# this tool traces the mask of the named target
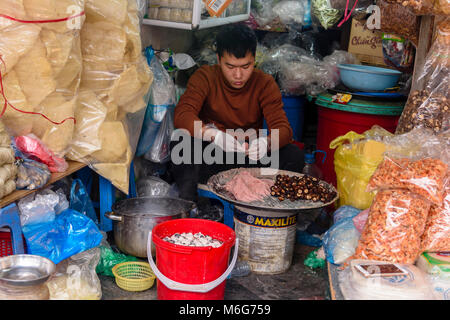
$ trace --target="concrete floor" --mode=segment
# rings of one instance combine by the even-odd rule
[[[225,300],[320,300],[329,299],[328,279],[326,269],[312,269],[305,266],[303,262],[309,253],[316,248],[303,245],[297,243],[295,247],[293,261],[288,271],[282,274],[274,275],[260,275],[252,273],[245,277],[239,277],[226,280]],[[156,285],[146,291],[134,293],[123,290],[116,285],[114,278],[103,276],[99,276],[102,286],[102,300],[157,300]]]

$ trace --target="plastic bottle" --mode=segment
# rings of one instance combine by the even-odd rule
[[[238,260],[235,265],[232,271],[228,277],[228,278],[232,278],[246,276],[250,274],[251,273],[251,269],[250,266],[247,261],[243,260]]]
[[[315,153],[317,152],[321,152],[325,154],[324,159],[323,157],[322,163],[324,162],[326,157],[326,153],[324,151],[320,150],[316,150],[311,153],[305,153],[305,165],[302,171],[302,173],[321,179],[323,178],[323,176],[322,172],[315,162]]]

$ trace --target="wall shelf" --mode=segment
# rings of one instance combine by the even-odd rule
[[[224,13],[221,17],[209,17],[205,18],[201,16],[202,6],[202,0],[193,0],[192,21],[188,23],[170,21],[160,20],[145,18],[143,20],[143,24],[146,25],[156,26],[170,28],[188,30],[193,30],[204,29],[239,22],[248,20],[250,16],[250,10],[251,0],[243,0],[245,7],[245,13],[238,14],[234,15],[230,15],[228,7]],[[150,0],[150,6],[152,5],[152,1]],[[152,15],[148,14],[147,16],[149,17]],[[159,9],[161,8],[157,7]]]
[[[39,189],[29,190],[16,190],[10,194],[6,196],[0,200],[0,209],[26,196],[39,190],[44,189],[52,184],[57,181],[71,174],[76,172],[82,168],[83,168],[87,165],[79,162],[71,161],[67,161],[69,166],[65,172],[59,173],[52,173],[51,177],[47,184]]]

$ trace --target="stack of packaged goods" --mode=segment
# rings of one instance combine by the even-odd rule
[[[396,130],[396,134],[401,134],[409,131],[415,128],[429,128],[438,134],[442,133],[450,129],[450,97],[449,93],[450,77],[449,69],[450,65],[450,18],[447,17],[437,25],[435,38],[426,58],[424,65],[416,71],[418,75],[416,83],[413,83],[411,91]]]
[[[0,121],[0,199],[3,198],[14,191],[16,188],[16,179],[18,170],[15,164],[15,156],[14,151],[11,146],[11,139],[8,133],[6,132],[5,127],[2,121]]]
[[[0,103],[5,106],[5,111],[2,115],[2,119],[9,132],[14,136],[26,135],[32,133],[42,140],[48,148],[61,157],[66,154],[74,132],[75,121],[74,114],[81,71],[80,29],[85,18],[81,13],[84,7],[84,0],[38,1],[17,1],[5,0],[1,1],[2,25],[0,29],[0,44],[2,91],[0,98]]]
[[[436,268],[429,268],[429,255],[450,251],[450,177],[448,149],[448,143],[428,129],[418,128],[406,134],[392,137],[388,150],[368,182],[367,192],[376,192],[354,254],[347,260],[351,265],[341,276],[341,281],[352,280],[340,285],[342,290],[347,293],[347,298],[351,299],[355,292],[366,287],[373,278],[365,278],[354,272],[355,261],[373,261],[396,264],[407,270],[404,276],[407,281],[411,280],[411,287],[402,287],[404,298],[437,299],[448,299],[443,293],[450,288],[449,279],[435,278]],[[380,292],[378,296],[374,292],[366,297],[375,298],[387,298],[386,294]],[[388,278],[380,277],[378,283],[373,283],[369,286],[375,290],[374,284],[378,285]],[[424,280],[419,284],[414,282],[419,278]],[[418,140],[421,144],[420,148],[415,148]],[[446,273],[438,273],[440,277]],[[353,283],[351,289],[348,283]]]
[[[148,16],[150,19],[167,21],[185,23],[191,23],[193,14],[193,0],[153,0],[149,1]]]
[[[128,195],[129,181],[129,168],[135,152],[148,101],[147,95],[153,79],[153,75],[143,55],[140,34],[140,19],[141,15],[137,0],[103,0],[101,1],[86,1],[86,20],[81,30],[81,42],[83,65],[79,94],[75,109],[76,124],[68,158],[88,164],[100,175],[109,180],[116,187]]]
[[[153,77],[142,53],[140,30],[142,0],[95,1],[91,0],[25,1],[0,0],[2,23],[0,27],[0,82],[2,89],[0,96],[0,104],[6,106],[1,116],[8,132],[12,137],[31,136],[37,138],[55,156],[89,164],[96,172],[112,182],[117,188],[128,194],[130,164],[135,150],[147,104],[147,96]],[[58,172],[65,169],[59,167]]]

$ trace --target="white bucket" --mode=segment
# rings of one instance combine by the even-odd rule
[[[272,216],[261,216],[254,213],[243,212],[244,208],[239,207],[239,209],[235,208],[234,219],[236,237],[240,238],[239,245],[239,259],[248,261],[252,272],[260,274],[277,274],[282,273],[288,270],[292,262],[296,235],[297,214],[290,213],[283,216],[274,217]]]

